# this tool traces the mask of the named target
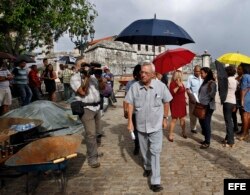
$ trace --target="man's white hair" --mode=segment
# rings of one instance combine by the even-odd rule
[[[144,61],[144,63],[143,61],[141,66],[151,66],[151,69],[154,74],[155,70],[155,66],[152,62],[148,61]]]

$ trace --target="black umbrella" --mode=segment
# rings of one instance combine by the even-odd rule
[[[63,56],[58,60],[64,62],[66,64],[75,64],[76,58],[72,56]]]
[[[160,20],[155,18],[153,19],[146,19],[138,20],[132,23],[127,27],[119,34],[115,40],[115,41],[119,41],[126,42],[132,44],[142,44],[158,46],[161,45],[181,45],[189,43],[194,43],[194,41],[184,29],[173,22],[168,20]]]
[[[222,63],[216,60],[215,63],[215,64],[217,71],[218,88],[219,94],[221,101],[222,104],[226,99],[227,94],[228,90],[228,76],[225,70],[225,65]]]
[[[18,56],[16,60],[16,63],[18,63],[22,61],[25,61],[27,63],[35,63],[36,62],[33,57],[32,57],[29,55],[24,54],[19,56]]]

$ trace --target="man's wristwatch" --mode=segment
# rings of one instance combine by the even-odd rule
[[[163,119],[168,119],[168,116],[163,116]]]

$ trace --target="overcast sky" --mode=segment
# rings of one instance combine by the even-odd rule
[[[250,21],[249,17],[250,5],[250,0],[178,0],[89,0],[89,2],[95,4],[98,15],[95,21],[94,27],[96,31],[95,35],[95,39],[103,38],[108,36],[117,35],[127,26],[134,21],[140,19],[148,19],[153,18],[155,13],[158,19],[163,19],[170,20],[185,29],[195,42],[194,44],[187,44],[180,46],[186,48],[187,48],[198,54],[202,54],[206,50],[211,54],[213,59],[215,59],[221,55],[228,52],[238,52],[250,56]],[[66,36],[59,40],[55,47],[55,51],[64,50],[69,51],[74,47],[69,38]],[[180,47],[178,46],[171,46],[171,48]]]

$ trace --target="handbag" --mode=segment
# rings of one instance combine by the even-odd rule
[[[73,115],[77,115],[81,117],[82,116],[84,115],[84,103],[81,101],[75,101],[71,103],[71,107],[72,113]]]
[[[112,85],[106,84],[105,87],[105,89],[100,91],[101,95],[105,96],[103,97],[107,97],[111,96],[113,90],[111,86]]]
[[[200,119],[205,119],[206,111],[207,106],[200,103],[196,102],[193,112],[193,115]]]

